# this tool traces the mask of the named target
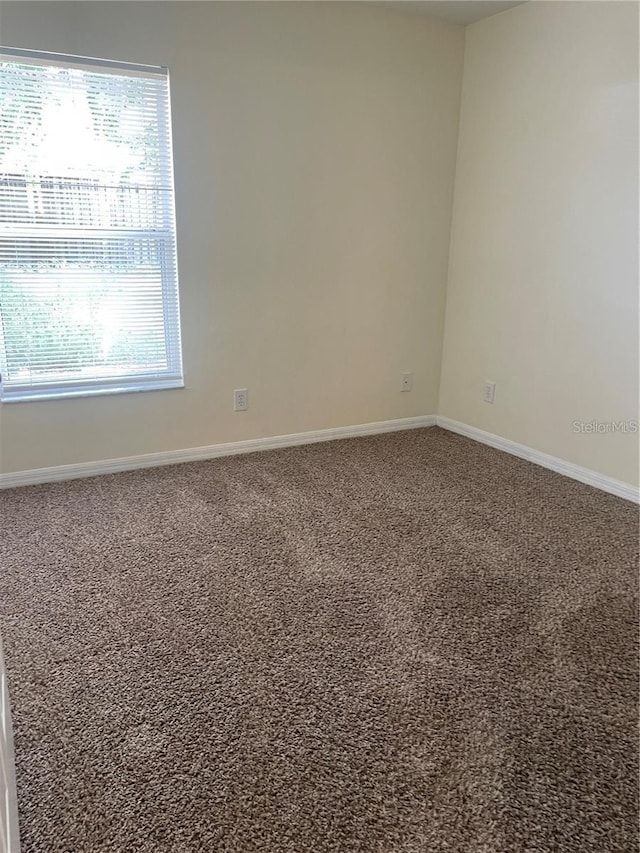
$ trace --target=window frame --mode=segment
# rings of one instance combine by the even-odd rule
[[[95,374],[83,377],[80,372],[73,378],[52,375],[49,379],[40,377],[23,382],[1,379],[9,374],[7,353],[3,336],[2,306],[0,304],[0,403],[22,402],[181,388],[185,387],[182,355],[179,276],[178,269],[170,78],[168,68],[25,49],[0,46],[0,59],[21,61],[47,67],[60,67],[91,71],[107,70],[116,76],[162,79],[165,87],[166,109],[157,109],[158,151],[166,178],[166,186],[170,195],[163,208],[163,227],[152,229],[85,228],[85,234],[76,226],[66,224],[0,223],[0,238],[34,239],[32,236],[95,240],[133,241],[137,238],[158,239],[164,342],[167,368],[160,372],[156,370],[117,373],[113,369],[102,378]],[[47,179],[41,175],[40,183]]]

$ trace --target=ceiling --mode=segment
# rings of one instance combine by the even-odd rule
[[[384,5],[391,6],[397,9],[423,15],[434,16],[457,24],[466,25],[506,10],[521,4],[524,0],[388,0]]]

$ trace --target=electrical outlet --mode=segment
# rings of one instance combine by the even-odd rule
[[[496,383],[491,381],[485,381],[484,385],[483,394],[483,400],[488,403],[493,404],[495,399],[495,391]]]
[[[234,389],[234,411],[248,411],[248,391],[245,387],[245,389]]]
[[[412,390],[413,384],[413,372],[403,372],[400,374],[401,380],[400,388],[401,392],[407,392]]]

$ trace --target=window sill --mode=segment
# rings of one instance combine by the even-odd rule
[[[124,385],[115,383],[99,387],[71,388],[42,388],[35,390],[0,392],[0,403],[5,404],[94,397],[119,394],[136,393],[185,388],[184,379],[173,379],[151,383],[128,384]]]

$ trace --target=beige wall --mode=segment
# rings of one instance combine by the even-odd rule
[[[104,2],[40,3],[0,2],[0,44],[170,66],[171,75],[185,389],[69,400],[0,405],[0,471],[5,472],[433,413],[437,404],[464,35],[463,28],[359,4]],[[231,397],[234,387],[249,387],[250,411],[234,414]],[[414,370],[414,391],[399,393],[399,373]]]
[[[0,406],[0,472],[6,472],[439,412],[450,417],[627,482],[638,481],[637,435],[575,434],[572,422],[638,418],[638,320],[637,7],[635,3],[557,2],[524,5],[468,27],[440,397],[438,393],[464,35],[462,28],[370,5],[324,3],[0,2],[0,43],[170,66],[172,77],[177,214],[186,390]],[[249,387],[250,412],[232,412],[232,389]],[[481,398],[483,380],[497,381],[496,403],[484,404]],[[414,391],[399,393],[401,370],[415,371]]]
[[[467,27],[464,78],[439,413],[627,482],[638,483],[638,434],[574,434],[572,421],[615,421],[638,418],[638,11],[637,3],[533,2]],[[497,382],[495,404],[482,403],[483,380]]]

